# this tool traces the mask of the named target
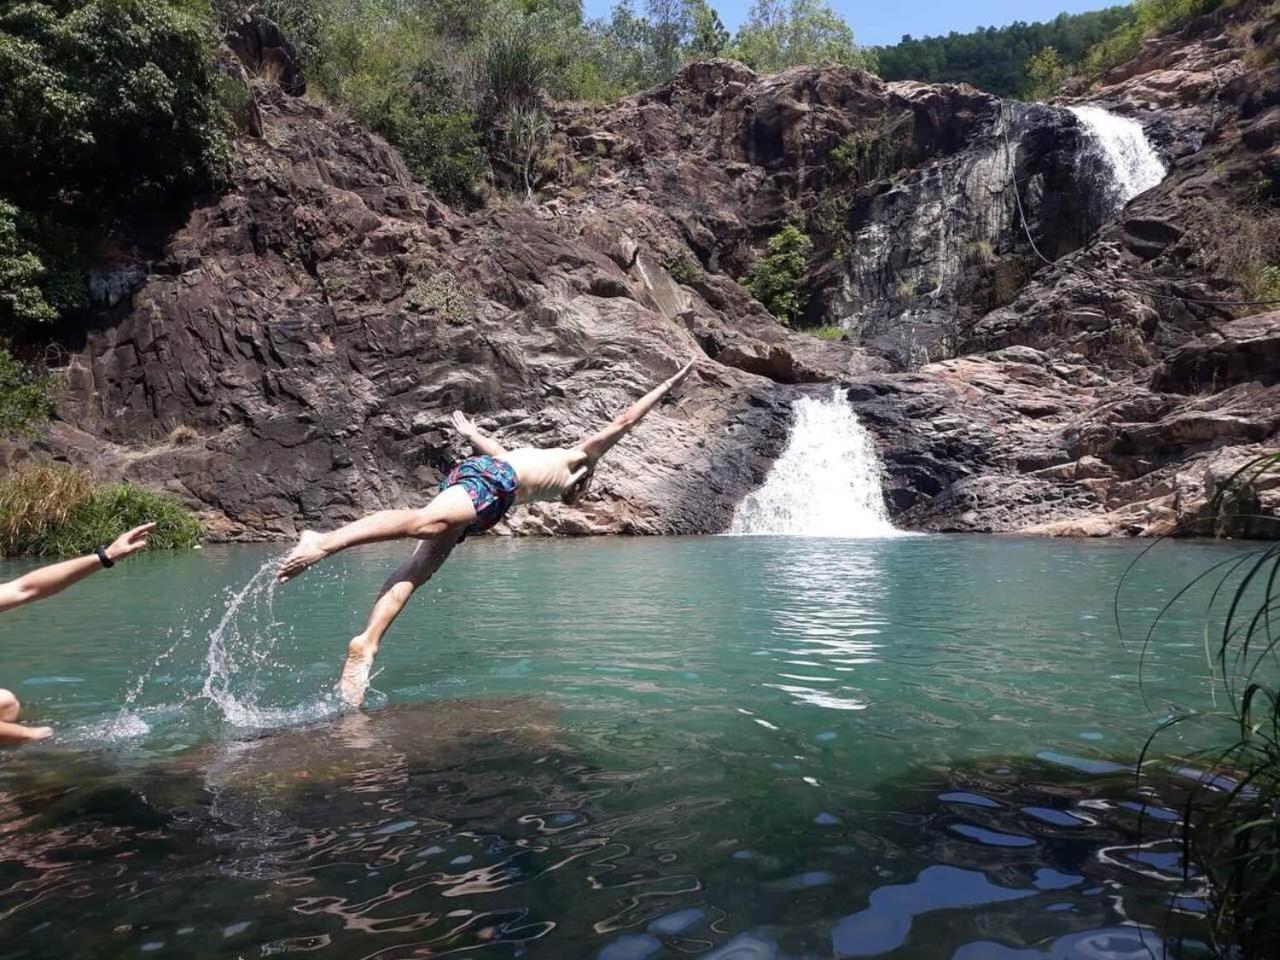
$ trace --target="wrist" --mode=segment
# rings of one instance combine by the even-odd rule
[[[112,552],[111,548],[99,546],[95,550],[95,554],[103,568],[109,568],[114,566],[116,557]]]

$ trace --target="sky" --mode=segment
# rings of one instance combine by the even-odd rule
[[[853,28],[856,40],[863,45],[896,44],[904,33],[917,37],[944,34],[953,31],[966,32],[981,26],[1002,26],[1017,20],[1031,22],[1051,19],[1061,12],[1076,13],[1118,4],[1126,0],[870,0],[826,0]],[[743,21],[752,0],[709,0],[731,32]],[[584,0],[586,14],[591,17],[606,16],[615,0]],[[632,0],[633,7],[639,12],[643,10],[645,0]]]

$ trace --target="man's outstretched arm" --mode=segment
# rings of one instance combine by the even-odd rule
[[[452,416],[452,422],[456,430],[471,443],[475,450],[481,454],[499,458],[506,457],[506,451],[500,443],[485,434],[460,411],[455,411]]]
[[[16,579],[0,585],[0,611],[42,599],[53,595],[102,568],[102,561],[95,553],[49,565],[30,572]],[[131,555],[146,546],[149,532],[155,527],[156,523],[147,523],[124,533],[103,551],[112,563]]]
[[[654,406],[671,390],[686,378],[694,366],[694,361],[690,361],[674,375],[661,383],[612,421],[607,427],[578,444],[577,448],[587,455],[589,466],[593,466],[604,454],[641,421]]]

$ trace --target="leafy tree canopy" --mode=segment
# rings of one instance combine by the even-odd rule
[[[1063,13],[1050,21],[1041,23],[1016,22],[1001,28],[989,27],[966,33],[953,32],[948,35],[915,39],[907,35],[897,45],[875,48],[880,74],[887,80],[913,79],[934,82],[965,82],[1000,96],[1022,96],[1032,79],[1027,70],[1028,61],[1046,48],[1052,47],[1063,62],[1077,63],[1089,48],[1110,35],[1117,29],[1135,21],[1137,14],[1133,6],[1116,6],[1107,9],[1072,15]]]

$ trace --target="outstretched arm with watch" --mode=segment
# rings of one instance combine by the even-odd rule
[[[124,533],[108,546],[98,548],[91,554],[42,567],[16,579],[0,585],[0,611],[15,607],[51,596],[102,568],[113,566],[116,562],[146,547],[148,535],[156,523],[147,523]],[[16,723],[20,712],[20,705],[16,697],[8,690],[0,689],[0,744],[42,739],[50,735],[51,731],[48,727],[28,727]]]

